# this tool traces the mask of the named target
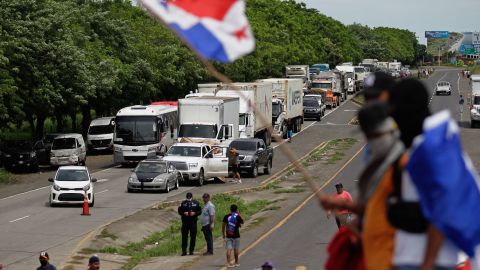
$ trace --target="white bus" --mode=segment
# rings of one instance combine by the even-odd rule
[[[174,132],[178,125],[177,106],[167,103],[156,105],[137,105],[124,108],[118,111],[115,120],[114,143],[114,164],[123,164],[140,161],[149,158],[154,158],[158,155],[162,155],[166,150],[164,142],[167,137]]]

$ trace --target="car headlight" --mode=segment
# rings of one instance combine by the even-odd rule
[[[137,179],[136,175],[133,174],[129,177],[128,182],[137,182],[138,181],[138,177]]]
[[[10,158],[12,156],[10,154],[6,154],[5,156],[6,158]]]
[[[31,159],[32,158],[36,157],[36,153],[34,152],[33,151],[30,155]]]
[[[53,187],[54,190],[59,191],[60,191],[60,187],[56,184],[54,184]]]
[[[188,163],[189,168],[195,168],[199,165],[197,163]]]
[[[82,189],[85,191],[88,191],[90,189],[91,185],[89,184],[85,185]]]
[[[253,160],[253,156],[245,156],[244,159],[244,161],[252,161]]]
[[[165,182],[165,179],[161,177],[155,177],[153,180],[153,182],[161,183]]]
[[[122,149],[119,147],[114,147],[114,151],[117,152],[122,152]]]

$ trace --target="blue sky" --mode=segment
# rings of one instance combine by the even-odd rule
[[[474,0],[401,0],[397,1],[387,0],[382,1],[378,0],[297,0],[306,3],[308,8],[314,8],[318,10],[322,13],[346,24],[350,24],[355,22],[372,27],[382,26],[386,26],[405,29],[416,32],[420,42],[425,44],[424,31],[437,30],[452,31],[459,32],[480,30],[480,0]]]

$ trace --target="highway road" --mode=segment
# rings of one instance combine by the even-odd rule
[[[101,169],[92,175],[100,181],[95,186],[95,207],[91,209],[92,216],[81,216],[81,207],[49,207],[47,202],[50,190],[50,186],[47,180],[50,174],[38,174],[39,187],[25,192],[1,197],[0,203],[0,257],[4,266],[11,270],[20,269],[32,269],[38,262],[38,255],[40,251],[47,250],[52,257],[52,261],[59,262],[68,257],[80,242],[93,230],[103,225],[132,214],[137,211],[151,206],[163,201],[183,199],[185,191],[191,191],[197,196],[207,191],[213,193],[226,191],[241,187],[254,186],[267,177],[263,175],[255,179],[245,178],[242,185],[213,183],[202,187],[185,186],[168,194],[150,193],[126,193],[126,182],[130,172],[130,168],[113,168]],[[351,102],[347,102],[334,110],[320,122],[307,121],[302,130],[293,140],[291,145],[298,156],[302,156],[319,144],[324,141],[339,137],[343,129],[355,115],[358,106]],[[290,161],[276,149],[273,167],[273,173],[285,167]]]
[[[262,242],[247,252],[240,260],[243,269],[254,269],[267,259],[272,260],[278,269],[294,269],[298,266],[304,266],[308,269],[321,269],[325,263],[327,258],[326,249],[328,243],[336,231],[336,221],[327,219],[325,213],[313,198],[284,225],[270,235]],[[468,127],[469,116],[465,117],[467,109],[462,118],[459,112],[458,100],[459,96],[459,87],[464,94],[467,89],[466,81],[459,80],[458,69],[439,69],[428,79],[423,81],[432,93],[430,105],[432,112],[437,112],[444,109],[449,109],[463,127]],[[333,183],[341,181],[347,190],[351,191],[352,195],[356,195],[356,181],[364,163],[361,155],[358,155],[331,183],[324,191],[331,193],[335,191]],[[467,128],[462,128],[463,141],[465,150],[477,161],[479,157],[478,146],[474,147],[480,131]],[[452,96],[435,96],[433,90],[436,83],[441,80],[450,81],[453,87]],[[477,162],[477,169],[480,168]]]

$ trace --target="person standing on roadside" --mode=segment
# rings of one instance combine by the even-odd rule
[[[293,121],[290,119],[288,119],[287,124],[287,134],[288,142],[290,143],[292,142],[293,132]]]
[[[204,193],[202,197],[203,200],[205,204],[202,213],[201,219],[202,231],[204,235],[207,247],[207,251],[202,255],[213,255],[213,235],[215,215],[215,207],[213,203],[212,203],[210,199],[210,195],[208,193]]]
[[[100,260],[98,256],[96,255],[92,255],[89,259],[88,267],[87,270],[99,270],[100,268]]]
[[[232,168],[233,176],[233,181],[237,183],[237,184],[241,184],[242,182],[240,174],[240,167],[239,154],[236,148],[234,147],[232,147],[229,152],[229,164]]]
[[[182,235],[182,252],[181,256],[187,255],[188,238],[190,233],[190,239],[189,254],[193,256],[196,242],[197,228],[197,219],[200,214],[202,210],[200,206],[199,202],[193,199],[193,194],[189,192],[186,195],[186,200],[182,201],[181,205],[178,208],[178,213],[181,217],[182,225],[181,229]]]
[[[464,114],[463,113],[464,99],[462,95],[460,95],[459,104],[459,106],[460,114]]]
[[[239,229],[244,222],[242,218],[239,213],[237,205],[233,204],[230,207],[230,213],[226,215],[223,219],[222,230],[222,235],[225,243],[226,249],[227,268],[237,267],[240,266],[239,261],[240,236]],[[235,260],[233,265],[231,262],[231,257],[232,249],[234,252],[234,258]]]
[[[338,229],[342,226],[344,226],[351,221],[352,217],[352,213],[347,209],[339,209],[333,212],[335,212],[335,218]],[[348,202],[352,203],[353,201],[351,194],[343,189],[343,184],[338,182],[335,186],[335,187],[337,191],[333,198],[335,198],[340,200],[344,200]],[[327,218],[330,218],[331,214],[332,214],[332,210],[328,210],[327,213]]]
[[[41,266],[36,269],[39,270],[56,270],[56,268],[54,265],[50,264],[49,260],[49,256],[47,252],[41,252],[39,257],[39,261]]]

